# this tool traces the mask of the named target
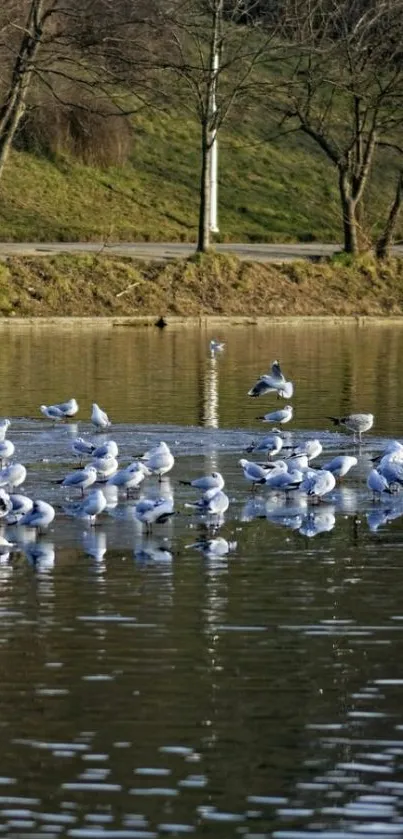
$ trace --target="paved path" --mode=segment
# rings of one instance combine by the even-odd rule
[[[66,243],[62,242],[40,243],[0,243],[0,259],[12,255],[40,255],[58,253],[95,253],[100,252],[128,256],[139,259],[150,260],[165,260],[189,256],[196,250],[194,245],[178,243],[123,243],[103,245],[99,243]],[[234,243],[215,245],[216,251],[236,254],[240,259],[264,262],[279,262],[298,259],[315,259],[325,256],[329,256],[341,249],[340,245],[315,243],[303,244],[249,244]],[[393,248],[394,255],[403,255],[403,245],[398,245]]]

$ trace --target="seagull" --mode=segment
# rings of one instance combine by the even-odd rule
[[[35,500],[31,511],[26,513],[20,520],[19,523],[21,526],[25,526],[38,529],[39,534],[50,525],[55,516],[55,510],[53,506],[46,502],[41,500]]]
[[[9,440],[5,439],[0,444],[0,465],[3,470],[5,461],[9,460],[12,456],[14,454],[15,448],[14,444]]]
[[[4,442],[7,432],[8,429],[12,422],[8,419],[4,419],[0,421],[0,442]]]
[[[108,455],[110,455],[117,459],[119,452],[117,443],[113,440],[107,440],[106,442],[97,447],[94,447],[93,454],[93,459],[103,458]]]
[[[21,485],[26,480],[27,471],[24,465],[19,463],[13,463],[0,470],[0,486],[7,486],[9,490],[11,490]]]
[[[306,455],[309,462],[317,457],[321,454],[323,449],[322,445],[318,439],[313,439],[311,440],[307,440],[300,445],[294,448],[292,452],[292,456]]]
[[[281,409],[268,413],[262,416],[255,418],[264,422],[276,424],[285,424],[292,420],[293,416],[293,405],[288,405]]]
[[[389,485],[396,484],[403,485],[403,464],[401,461],[391,460],[387,458],[382,458],[382,462],[378,465],[377,470],[380,475],[386,479]]]
[[[219,489],[223,489],[225,482],[223,476],[218,472],[212,472],[211,474],[197,478],[191,481],[184,481],[182,480],[178,482],[183,485],[191,486],[203,492],[213,488]]]
[[[220,352],[224,350],[225,346],[225,343],[220,341],[216,339],[211,339],[209,344],[210,350],[212,353],[216,352]]]
[[[62,481],[57,481],[64,487],[78,487],[81,491],[81,495],[84,496],[84,491],[95,483],[97,479],[97,470],[94,465],[89,464],[83,469],[68,474]]]
[[[307,475],[301,485],[300,489],[308,495],[315,497],[319,500],[325,495],[333,490],[336,484],[335,476],[330,471],[324,470],[319,470],[312,474]]]
[[[228,509],[229,503],[229,498],[222,490],[218,490],[215,488],[211,488],[204,493],[201,499],[193,503],[186,503],[185,507],[197,509],[200,513],[212,516],[222,516],[224,512]]]
[[[96,448],[96,446],[91,441],[87,441],[83,438],[76,438],[72,443],[71,447],[73,454],[79,458],[80,464],[82,463],[84,457],[88,456],[92,456]]]
[[[101,514],[107,505],[107,500],[101,489],[93,489],[81,504],[77,512],[78,516],[81,517],[89,518],[90,525],[95,525],[97,516]]]
[[[149,470],[152,474],[157,475],[160,480],[164,475],[171,470],[174,464],[174,458],[167,444],[162,441],[158,446],[145,453],[142,457],[141,460],[145,462]]]
[[[110,455],[105,455],[105,457],[97,458],[90,464],[94,466],[97,472],[97,480],[101,482],[105,482],[117,472],[118,468],[118,462],[114,456]]]
[[[377,494],[380,499],[381,494],[385,493],[390,495],[392,494],[392,490],[387,479],[382,475],[375,469],[372,469],[369,474],[367,480],[367,487],[372,491],[374,501]]]
[[[126,490],[127,496],[128,497],[131,489],[138,489],[145,477],[151,475],[150,471],[144,463],[140,463],[136,461],[125,468],[118,471],[111,477],[108,479],[107,484]]]
[[[61,409],[55,405],[51,406],[41,405],[40,408],[41,413],[47,418],[51,420],[55,423],[64,419],[65,419],[65,415]]]
[[[358,464],[358,461],[356,457],[347,455],[340,455],[335,457],[330,461],[321,467],[324,470],[332,472],[336,479],[342,479],[352,468]]]
[[[341,425],[354,433],[354,440],[357,434],[361,443],[362,434],[368,431],[372,428],[374,421],[374,415],[369,413],[367,414],[362,414],[351,414],[338,418],[331,416],[327,417],[336,425]]]
[[[276,490],[283,490],[286,494],[292,490],[299,489],[304,479],[304,475],[299,469],[295,468],[289,471],[286,469],[282,468],[273,470],[268,476],[266,480],[266,485],[269,489]]]
[[[24,516],[32,511],[33,507],[33,500],[27,496],[18,494],[10,494],[9,498],[11,503],[11,508],[6,516],[6,523],[10,525],[18,524],[22,518]]]
[[[97,403],[93,403],[92,405],[91,422],[96,426],[97,430],[101,430],[112,425],[109,419],[107,414],[101,409]]]
[[[279,435],[273,434],[265,437],[260,441],[256,443],[252,442],[250,446],[245,450],[248,452],[254,452],[258,453],[262,452],[266,452],[268,457],[273,457],[277,455],[281,450],[283,446],[283,439]]]
[[[0,489],[0,519],[1,519],[7,516],[12,508],[12,503],[9,495],[4,489]]]
[[[146,526],[146,531],[150,531],[154,523],[165,523],[170,517],[174,515],[173,502],[173,497],[168,498],[146,499],[140,500],[135,506],[134,511],[136,519]]]
[[[53,406],[52,407],[60,410],[65,418],[70,418],[74,416],[78,412],[79,408],[78,404],[75,398],[71,398],[71,399],[63,403],[59,403]]]
[[[230,552],[236,550],[237,546],[237,541],[229,542],[223,536],[210,539],[201,539],[193,543],[186,546],[187,549],[195,548],[197,550],[203,553],[206,558],[210,558],[226,556]]]
[[[262,485],[266,483],[267,476],[267,472],[261,465],[243,458],[238,461],[243,470],[244,476],[252,485],[252,489],[257,483]]]
[[[291,398],[293,394],[293,386],[292,382],[287,382],[281,370],[279,362],[276,359],[272,364],[270,373],[262,375],[252,388],[248,392],[248,396],[254,397],[258,397],[267,393],[277,392],[277,395],[286,398]]]

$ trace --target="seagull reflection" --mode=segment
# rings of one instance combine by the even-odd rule
[[[82,538],[82,543],[86,554],[93,557],[98,562],[102,562],[102,561],[107,550],[107,539],[106,534],[103,530],[93,531],[92,532],[84,531]]]
[[[206,367],[204,389],[203,412],[203,426],[214,428],[219,428],[219,394],[218,383],[219,385],[217,359],[214,353],[207,360]]]
[[[390,506],[374,510],[367,514],[366,516],[369,529],[374,533],[381,526],[403,516],[403,502],[400,498],[397,503]]]
[[[265,514],[267,519],[271,522],[288,528],[292,530],[298,530],[302,525],[307,514],[308,504],[306,496],[295,496],[289,501],[279,498],[270,498],[266,501],[265,508]]]
[[[32,541],[23,543],[21,547],[25,554],[30,564],[38,571],[47,571],[53,569],[55,560],[55,547],[53,542],[41,541],[36,542]]]
[[[187,549],[194,548],[204,554],[205,558],[213,558],[226,556],[230,552],[236,550],[238,542],[234,541],[231,542],[222,537],[215,537],[217,538],[208,539],[202,538],[193,543],[186,546]]]
[[[266,516],[265,499],[260,496],[254,496],[249,499],[244,505],[241,511],[240,520],[243,522],[248,522],[258,518],[265,518]]]
[[[159,544],[153,539],[147,539],[135,546],[133,553],[138,564],[142,565],[149,563],[147,562],[168,563],[172,562],[173,554],[168,548],[163,545]]]
[[[321,508],[311,512],[306,516],[305,516],[299,529],[299,533],[310,538],[311,538],[319,534],[331,531],[335,527],[336,519],[334,512],[334,507],[332,506],[326,509]]]

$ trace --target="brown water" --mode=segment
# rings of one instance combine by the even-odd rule
[[[231,328],[219,330],[227,349],[214,360],[207,351],[211,331],[91,330],[64,332],[30,329],[2,333],[1,374],[1,414],[14,418],[9,435],[29,472],[24,491],[56,503],[58,512],[48,534],[39,540],[46,550],[43,560],[33,565],[22,550],[0,566],[0,834],[18,837],[147,838],[173,835],[290,839],[309,836],[346,837],[403,835],[403,670],[403,504],[400,497],[373,506],[365,484],[371,453],[401,433],[403,398],[403,329],[392,327],[311,327]],[[310,538],[298,531],[308,514],[303,502],[275,500],[265,491],[252,498],[237,462],[246,444],[263,430],[254,417],[278,403],[271,397],[250,401],[245,392],[276,356],[295,385],[295,420],[289,426],[293,442],[318,433],[327,453],[356,451],[349,436],[331,433],[326,415],[355,410],[374,411],[377,422],[361,448],[359,467],[312,517],[325,514],[336,519],[332,531]],[[176,454],[176,465],[160,491],[174,493],[177,515],[148,538],[134,521],[131,502],[120,499],[94,530],[64,512],[72,500],[53,482],[71,468],[70,442],[75,435],[91,433],[88,419],[91,401],[98,401],[110,414],[123,463],[158,439],[167,439]],[[185,503],[196,494],[178,482],[214,467],[223,471],[231,504],[219,534],[237,542],[237,549],[224,558],[207,557],[189,547],[205,529]],[[40,417],[38,406],[75,395],[81,405],[77,423],[52,428]],[[6,535],[23,545],[22,529],[8,529]]]

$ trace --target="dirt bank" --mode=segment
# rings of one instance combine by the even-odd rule
[[[126,258],[103,255],[64,255],[36,257],[12,257],[0,266],[0,317],[74,317],[207,316],[289,317],[294,316],[399,316],[403,314],[403,260],[394,259],[378,265],[370,256],[353,261],[341,256],[335,260],[316,264],[300,261],[278,265],[242,262],[235,257],[213,253],[168,263],[138,262]]]

